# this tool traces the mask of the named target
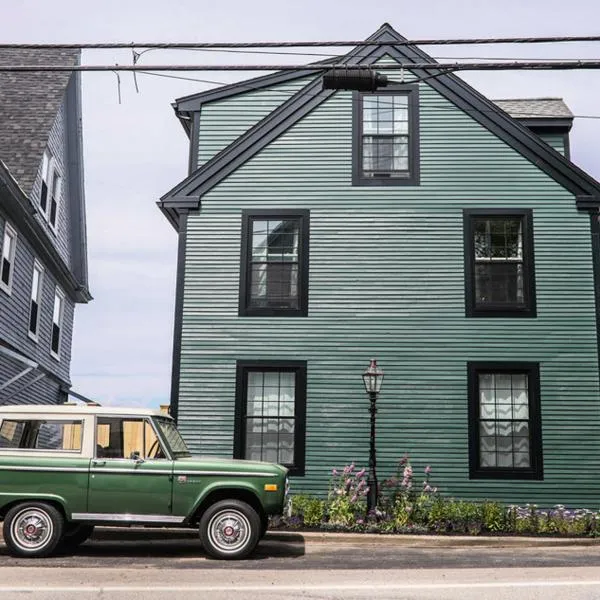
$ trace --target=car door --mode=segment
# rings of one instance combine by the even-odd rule
[[[169,518],[172,514],[172,479],[173,462],[166,453],[150,419],[138,417],[100,416],[96,420],[96,451],[90,467],[88,510],[97,520],[118,521],[157,522],[170,522]]]

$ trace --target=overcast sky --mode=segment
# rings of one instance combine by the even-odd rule
[[[94,301],[76,309],[72,367],[73,389],[107,403],[157,406],[169,399],[176,260],[176,233],[157,209],[156,200],[187,175],[187,139],[169,104],[176,98],[213,87],[209,84],[138,74],[139,95],[130,74],[121,74],[121,104],[114,73],[87,73],[83,75],[84,144],[90,285]],[[447,0],[374,0],[368,3],[351,0],[222,0],[218,2],[202,0],[1,0],[0,39],[5,42],[258,41],[364,39],[386,21],[408,39],[600,34],[600,5],[597,0]],[[501,72],[464,74],[465,79],[489,98],[562,96],[575,115],[600,115],[600,71],[552,72]],[[424,47],[434,57],[461,57],[600,58],[600,44],[565,44],[561,45]],[[287,57],[181,51],[154,51],[144,54],[140,64],[305,62],[316,57]],[[600,119],[576,119],[571,135],[572,160],[600,180]],[[131,63],[131,51],[86,51],[82,61],[91,64]],[[258,74],[202,72],[180,75],[229,83]]]

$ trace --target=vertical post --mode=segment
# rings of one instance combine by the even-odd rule
[[[369,391],[370,403],[370,441],[369,464],[369,473],[367,482],[369,489],[367,497],[367,512],[369,513],[377,507],[378,501],[378,485],[376,471],[376,414],[377,410],[376,406],[377,392]]]

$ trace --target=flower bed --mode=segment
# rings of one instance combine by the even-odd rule
[[[585,509],[569,509],[562,505],[541,509],[531,503],[525,506],[508,506],[495,501],[475,502],[443,497],[430,482],[432,470],[430,466],[425,467],[422,484],[415,485],[415,475],[408,456],[405,455],[399,462],[397,475],[380,483],[379,505],[367,515],[366,499],[368,488],[365,469],[359,469],[353,464],[332,471],[327,500],[305,495],[291,496],[287,515],[271,525],[276,528],[303,529],[343,532],[464,534],[472,535],[487,534],[590,536],[600,535],[600,513]]]

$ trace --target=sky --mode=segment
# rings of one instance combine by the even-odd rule
[[[176,233],[156,207],[156,200],[187,176],[188,140],[170,105],[176,98],[215,87],[209,83],[138,74],[139,94],[131,74],[120,74],[120,87],[114,73],[83,73],[83,123],[89,274],[93,302],[76,308],[71,370],[73,389],[106,405],[156,406],[168,402],[170,389],[177,243]],[[600,6],[596,0],[432,0],[421,2],[401,0],[373,0],[369,3],[352,0],[223,0],[214,3],[203,0],[0,0],[0,39],[4,42],[227,42],[365,39],[386,21],[408,39],[581,35],[600,35]],[[489,98],[562,97],[575,115],[600,116],[600,71],[549,72],[499,71],[466,73],[461,76]],[[422,47],[434,57],[600,58],[600,43],[554,45]],[[255,64],[308,62],[318,58],[160,50],[145,53],[138,64]],[[572,161],[600,180],[600,119],[576,118],[571,133]],[[83,64],[132,64],[130,50],[84,51]],[[196,72],[175,75],[227,83],[262,74],[233,72]]]

